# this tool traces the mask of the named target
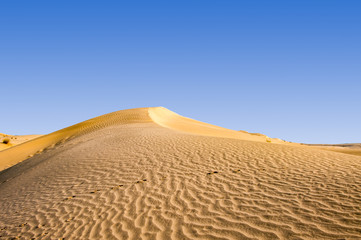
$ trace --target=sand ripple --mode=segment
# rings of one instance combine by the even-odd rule
[[[293,146],[185,133],[150,122],[106,126],[74,137],[48,147],[39,154],[10,168],[0,172],[0,239],[18,238],[23,239],[217,239],[361,239],[361,157],[316,149],[305,146]]]

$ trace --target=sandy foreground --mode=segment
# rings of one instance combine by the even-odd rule
[[[29,141],[0,152],[0,194],[0,239],[18,238],[23,239],[266,239],[361,239],[361,157],[283,141],[249,133],[230,130],[182,117],[164,108],[159,107],[124,110],[104,115]]]

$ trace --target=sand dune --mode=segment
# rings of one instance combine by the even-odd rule
[[[31,140],[38,137],[43,136],[41,135],[12,135],[0,133],[0,151],[4,150],[17,145]]]
[[[182,117],[164,108],[142,108],[115,112],[92,119],[41,137],[0,152],[0,162],[3,169],[10,165],[17,164],[0,172],[0,238],[45,239],[346,239],[361,239],[361,157],[283,142],[275,143],[266,141],[265,137],[230,130]]]
[[[5,152],[0,152],[0,170],[5,169],[28,158],[40,153],[48,148],[52,148],[57,144],[61,144],[70,138],[75,137],[95,131],[110,126],[137,123],[147,123],[151,122],[161,126],[185,133],[196,134],[207,136],[231,138],[254,141],[269,142],[264,135],[260,136],[256,136],[252,134],[244,132],[239,132],[232,130],[205,123],[181,116],[163,107],[157,107],[155,108],[143,108],[124,110],[111,113],[94,118],[44,136],[35,139],[19,146],[14,147]],[[282,140],[278,141],[273,138],[274,142],[284,143]]]
[[[330,151],[339,152],[347,154],[358,155],[356,156],[361,156],[361,143],[348,143],[346,144],[305,144],[312,147],[314,147]]]

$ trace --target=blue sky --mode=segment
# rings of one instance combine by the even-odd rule
[[[324,143],[360,142],[361,128],[361,1],[308,0],[302,1],[87,1],[14,1],[0,2],[0,71],[2,107],[0,121],[0,132],[11,134],[45,134],[99,115],[118,110],[138,107],[163,106],[182,115],[231,129],[257,132],[295,142]]]

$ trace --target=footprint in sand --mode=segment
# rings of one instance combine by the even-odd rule
[[[69,200],[76,197],[75,195],[73,196],[71,196],[64,199],[64,201]]]
[[[124,185],[117,185],[119,186],[111,187],[112,190],[122,187]]]
[[[65,219],[65,222],[69,222],[74,219],[74,217],[70,217],[72,218],[68,218],[66,221]]]
[[[140,180],[135,183],[137,184],[147,181],[146,179],[142,179],[144,180]]]

